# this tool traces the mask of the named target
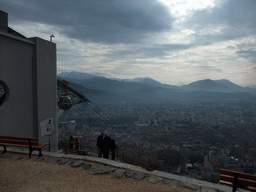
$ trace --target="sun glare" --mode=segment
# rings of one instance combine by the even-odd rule
[[[191,1],[187,0],[159,0],[167,6],[169,7],[171,13],[176,17],[180,17],[188,15],[190,12],[196,10],[209,9],[215,6],[215,4],[216,0],[195,0]]]

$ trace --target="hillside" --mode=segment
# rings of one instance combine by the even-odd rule
[[[130,80],[111,79],[104,77],[87,74],[83,75],[80,73],[72,72],[70,73],[65,73],[58,75],[61,77],[71,82],[71,85],[75,87],[88,97],[90,101],[101,102],[165,102],[225,102],[252,101],[256,101],[256,91],[250,88],[244,88],[224,79],[220,80],[213,80],[207,79],[194,82],[187,85],[177,86],[163,84],[150,78],[137,78]]]

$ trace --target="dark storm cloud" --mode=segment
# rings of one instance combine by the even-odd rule
[[[74,37],[83,40],[90,40],[93,42],[116,43],[133,43],[141,40],[148,34],[171,29],[171,24],[173,20],[170,15],[168,10],[156,0],[102,0],[77,0],[73,1],[63,0],[56,1],[52,0],[38,1],[29,0],[11,1],[6,1],[0,4],[4,11],[9,12],[10,16],[15,20],[22,20],[33,21],[55,25],[69,27],[70,30],[66,32],[69,37]]]
[[[256,0],[229,0],[224,2],[220,5],[218,5],[210,10],[206,9],[194,12],[192,16],[185,21],[185,26],[195,29],[197,35],[201,38],[196,40],[214,42],[218,41],[234,39],[252,34],[254,34],[256,30]],[[211,26],[215,27],[211,30],[213,31],[216,29],[216,25],[221,27],[220,32],[212,33],[214,34],[204,35],[205,34],[200,35],[201,30]]]

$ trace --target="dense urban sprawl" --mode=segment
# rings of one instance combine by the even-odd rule
[[[138,159],[143,159],[147,162],[156,162],[151,165],[159,164],[155,168],[170,172],[182,174],[188,174],[193,177],[209,180],[214,180],[214,175],[218,175],[219,167],[244,171],[255,174],[256,170],[256,133],[255,129],[256,117],[256,112],[255,103],[228,103],[217,102],[213,103],[198,103],[176,104],[172,103],[144,104],[99,104],[102,114],[96,114],[89,110],[82,110],[78,107],[74,107],[67,115],[59,127],[59,140],[66,143],[70,135],[79,136],[82,141],[80,146],[90,151],[96,151],[96,140],[98,135],[102,132],[106,133],[116,140],[118,145],[119,155],[123,153]],[[100,115],[105,115],[103,121]]]

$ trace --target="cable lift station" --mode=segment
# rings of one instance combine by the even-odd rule
[[[78,91],[68,86],[68,82],[60,80],[57,81],[56,50],[56,44],[52,42],[36,37],[28,38],[8,27],[8,14],[0,9],[0,97],[0,135],[26,137],[32,137],[37,138],[40,143],[51,143],[50,150],[55,152],[58,148],[58,119],[63,118],[66,112],[75,104],[83,102],[88,102],[90,101]]]
[[[58,125],[69,110],[74,107],[78,110],[83,117],[87,114],[92,115],[103,124],[112,124],[106,115],[96,106],[87,99],[80,91],[69,85],[69,82],[62,79],[57,79],[56,50],[56,44],[52,42],[53,35],[50,36],[50,41],[45,40],[38,37],[28,38],[8,27],[8,14],[0,9],[0,100],[0,135],[24,137],[33,137],[38,139],[39,143],[50,143],[49,151],[58,151]]]
[[[2,11],[0,11],[0,88],[0,135],[27,137],[32,137],[37,138],[40,143],[46,143],[51,142],[51,150],[57,150],[58,146],[57,112],[56,101],[57,103],[57,84],[56,75],[57,71],[56,66],[56,44],[38,37],[27,38],[19,33],[8,27],[8,14]]]

